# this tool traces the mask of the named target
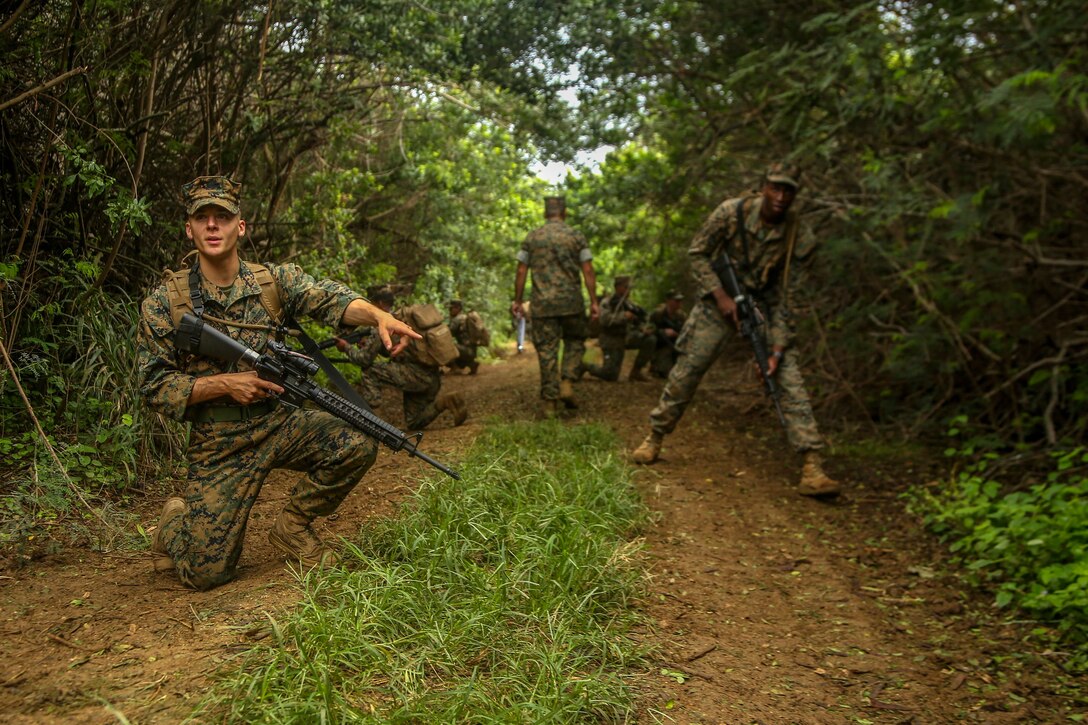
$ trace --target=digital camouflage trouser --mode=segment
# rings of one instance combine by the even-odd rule
[[[651,428],[658,433],[668,434],[673,431],[692,399],[702,377],[724,349],[728,340],[733,337],[740,339],[731,321],[727,323],[712,302],[703,299],[696,304],[677,339],[676,347],[679,356],[669,375],[658,404],[650,414]],[[774,378],[781,391],[782,406],[787,425],[787,435],[792,446],[798,451],[817,450],[825,445],[819,433],[794,350],[786,350]]]
[[[587,371],[592,375],[603,380],[614,381],[619,379],[626,350],[632,349],[638,351],[632,370],[642,370],[651,360],[655,345],[655,339],[653,335],[645,333],[638,329],[630,329],[626,334],[626,338],[621,340],[603,337],[599,341],[603,356],[603,361],[601,365],[593,365],[587,366]]]
[[[585,316],[581,314],[553,317],[534,317],[531,328],[532,341],[538,355],[541,380],[541,397],[546,400],[558,400],[560,379],[576,381],[580,378],[583,370],[582,364],[588,327]],[[560,373],[559,350],[561,341],[563,345],[562,366]]]
[[[292,490],[288,504],[308,519],[332,513],[373,464],[376,456],[376,442],[327,412],[307,409],[291,410],[281,407],[268,414],[248,421],[192,424],[187,457],[189,464],[185,515],[172,519],[161,535],[181,582],[202,591],[232,580],[241,554],[249,513],[270,470],[280,468],[304,472]]]
[[[410,361],[400,362],[393,361],[385,364],[376,363],[363,370],[362,395],[372,407],[378,406],[382,398],[381,386],[386,385],[401,391],[403,395],[403,407],[406,429],[410,431],[421,431],[441,413],[435,405],[441,386],[441,375],[438,369]]]

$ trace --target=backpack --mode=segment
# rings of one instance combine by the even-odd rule
[[[471,345],[482,346],[486,347],[490,345],[490,335],[480,315],[476,311],[472,311],[465,314],[464,328],[466,342]]]
[[[420,340],[412,340],[412,347],[416,356],[423,364],[437,366],[446,365],[458,358],[460,353],[449,327],[445,324],[443,315],[434,304],[417,304],[403,308],[400,313],[401,319],[424,337]]]
[[[194,312],[189,285],[190,268],[183,268],[176,271],[164,270],[163,281],[166,287],[172,321],[176,330],[185,312]],[[260,287],[260,302],[276,326],[283,322],[282,290],[266,266],[246,261],[246,266],[253,274]]]

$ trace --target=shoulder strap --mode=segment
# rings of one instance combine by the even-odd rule
[[[792,256],[795,248],[796,240],[799,224],[799,216],[795,213],[791,219],[789,227],[787,231],[787,246],[786,257],[783,276],[783,298],[788,309],[789,301],[789,275]]]
[[[282,291],[278,282],[267,267],[258,263],[246,262],[247,266],[254,276],[261,289],[260,296],[262,305],[274,323],[278,326],[283,322],[283,300]]]
[[[742,244],[744,256],[743,263],[746,270],[750,267],[749,254],[749,247],[746,227],[744,217],[744,206],[747,201],[747,197],[743,197],[737,206],[736,217],[737,233],[740,237]]]

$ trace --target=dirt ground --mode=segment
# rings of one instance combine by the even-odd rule
[[[638,471],[636,481],[656,517],[646,536],[648,625],[637,635],[655,650],[653,666],[632,678],[640,694],[638,721],[688,723],[980,723],[1069,722],[1088,711],[1052,661],[1053,653],[1037,652],[1024,641],[1030,625],[1002,621],[983,598],[965,592],[945,570],[940,550],[904,510],[898,493],[932,474],[924,461],[829,458],[828,470],[845,483],[845,494],[832,504],[798,497],[793,490],[800,465],[739,359],[724,360],[710,373],[676,434],[668,438],[661,462]],[[171,723],[181,721],[200,699],[213,672],[268,632],[267,622],[290,609],[298,596],[293,576],[275,556],[264,538],[290,487],[289,474],[273,475],[254,511],[238,579],[205,594],[186,590],[171,576],[153,573],[147,552],[109,553],[69,550],[0,575],[0,720],[13,723]],[[537,408],[537,368],[531,351],[480,367],[478,376],[448,375],[444,386],[470,395],[473,415],[465,426],[454,428],[442,417],[425,436],[422,449],[452,464],[490,418],[528,419]],[[365,518],[387,515],[418,478],[423,464],[383,450],[373,470],[336,515],[319,527],[326,536],[349,536]],[[646,418],[660,391],[660,381],[607,383],[586,380],[577,387],[582,405],[570,421],[608,421],[631,450],[645,434]],[[161,501],[147,501],[143,521],[153,527]],[[389,405],[382,411],[399,425],[401,416]]]

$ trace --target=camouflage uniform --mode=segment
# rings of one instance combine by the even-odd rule
[[[436,405],[441,385],[441,375],[439,367],[423,363],[415,352],[415,341],[397,356],[384,363],[375,362],[377,355],[385,350],[379,335],[373,334],[364,337],[361,347],[349,347],[346,353],[349,360],[363,368],[362,395],[372,407],[379,405],[382,398],[382,385],[389,386],[402,391],[405,426],[408,430],[416,431],[424,429],[442,412]],[[394,313],[395,318],[404,319],[400,314]]]
[[[679,356],[670,373],[658,404],[650,414],[651,427],[656,434],[667,434],[672,432],[692,399],[700,380],[731,338],[737,336],[733,323],[723,318],[709,293],[722,284],[711,266],[711,261],[728,248],[740,282],[759,300],[765,313],[769,310],[769,344],[783,346],[786,350],[774,377],[782,392],[782,403],[790,442],[797,451],[819,450],[825,444],[818,431],[795,353],[789,346],[794,334],[792,303],[803,286],[803,269],[816,244],[811,232],[791,211],[781,224],[766,226],[760,217],[762,197],[743,197],[727,200],[714,210],[694,238],[689,251],[700,298],[690,314],[676,343]],[[789,232],[797,224],[795,248],[789,266],[788,289],[783,290]],[[748,241],[747,259],[737,228],[737,206],[744,202],[744,218]]]
[[[655,349],[651,363],[651,372],[658,377],[664,378],[668,376],[679,354],[676,349],[676,341],[679,337],[670,337],[665,334],[665,330],[673,330],[679,335],[687,319],[686,313],[682,310],[677,310],[674,315],[670,315],[665,304],[661,304],[649,315],[649,321],[655,332]]]
[[[228,399],[187,406],[196,378],[237,371],[236,366],[201,356],[189,356],[174,349],[174,329],[166,286],[160,285],[143,301],[137,345],[141,394],[151,409],[169,418],[192,421],[187,457],[186,513],[170,520],[159,534],[182,582],[197,589],[207,589],[232,580],[242,549],[248,516],[267,475],[274,467],[306,472],[292,490],[288,506],[308,519],[332,513],[375,461],[376,442],[323,410],[289,410],[270,401],[242,407]],[[315,280],[296,265],[266,265],[280,288],[284,313],[295,317],[308,316],[337,328],[349,303],[360,296],[339,283]],[[238,323],[267,326],[272,322],[260,299],[261,287],[244,261],[232,286],[223,289],[203,280],[206,315]],[[225,326],[206,319],[206,323],[260,352],[269,337],[267,331]]]
[[[628,295],[620,296],[614,293],[602,299],[599,304],[600,310],[600,331],[598,339],[604,358],[601,366],[593,365],[587,366],[587,370],[590,374],[603,380],[614,381],[619,379],[626,349],[633,349],[638,351],[632,371],[640,371],[651,359],[655,343],[654,336],[643,330],[637,320],[633,323],[629,321],[625,313],[628,309]]]
[[[468,343],[467,314],[463,312],[450,319],[448,326],[455,340],[460,354],[457,359],[450,363],[449,368],[473,368],[477,355],[477,344]]]
[[[581,289],[582,283],[582,264],[592,260],[592,255],[584,236],[559,220],[552,219],[528,234],[517,255],[518,261],[528,266],[532,274],[532,341],[537,351],[541,377],[541,397],[545,400],[559,400],[559,379],[575,381],[580,378],[588,328]],[[559,348],[561,340],[564,346],[561,372],[559,360]]]

